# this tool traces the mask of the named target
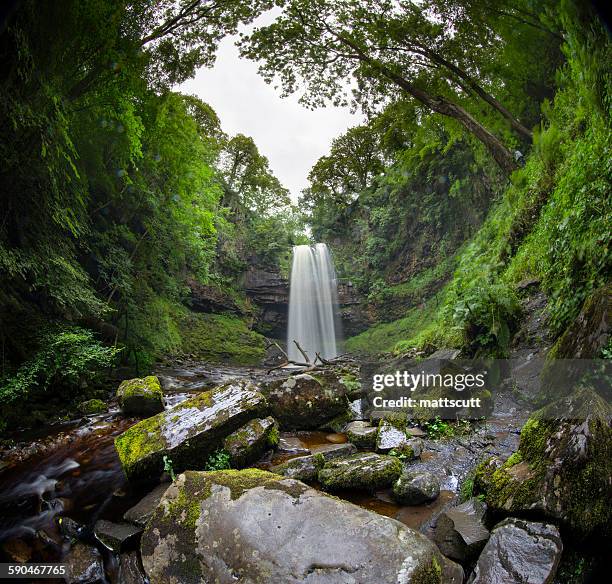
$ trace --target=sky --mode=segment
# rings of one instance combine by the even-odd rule
[[[360,114],[351,114],[349,108],[330,107],[311,111],[298,103],[298,94],[281,99],[280,92],[264,82],[257,72],[257,63],[240,58],[238,50],[234,44],[236,37],[227,37],[220,43],[215,66],[211,69],[201,68],[194,77],[177,88],[181,92],[195,95],[213,107],[220,119],[223,130],[230,135],[241,133],[253,138],[261,153],[269,159],[271,169],[284,186],[289,189],[293,200],[297,201],[302,189],[308,185],[307,176],[314,163],[323,155],[328,153],[332,140],[350,127],[359,124],[362,119]]]

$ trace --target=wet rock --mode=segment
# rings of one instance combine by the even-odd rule
[[[393,498],[399,502],[406,505],[419,505],[434,500],[439,496],[440,490],[440,485],[438,480],[432,473],[416,471],[418,472],[404,472],[393,485]]]
[[[186,282],[190,290],[189,304],[191,309],[196,312],[215,313],[223,312],[240,313],[241,311],[235,301],[227,294],[217,287],[203,284],[189,277]]]
[[[376,444],[376,440],[378,433],[378,428],[371,426],[369,422],[365,421],[355,421],[348,424],[345,430],[348,440],[358,447],[367,448],[374,448]]]
[[[610,425],[612,410],[607,402],[589,388],[583,388],[574,394],[535,412],[522,429],[518,451],[502,463],[494,458],[485,460],[477,467],[474,484],[475,492],[483,494],[490,510],[507,514],[535,512],[563,523],[570,528],[573,537],[580,538],[593,533],[609,537],[612,529],[612,508],[609,503],[609,478],[612,474],[612,429]]]
[[[469,580],[470,584],[545,584],[552,584],[558,566],[563,548],[558,529],[553,525],[526,521],[514,518],[509,518],[496,526],[491,532],[491,536],[480,556],[473,573]]]
[[[79,412],[84,415],[91,415],[106,412],[108,409],[106,404],[102,400],[98,399],[92,399],[81,402],[77,407]]]
[[[309,582],[322,584],[397,583],[415,584],[430,583],[461,584],[462,568],[443,557],[433,543],[420,534],[398,522],[310,488],[300,482],[255,469],[241,471],[185,472],[168,490],[143,536],[141,549],[144,568],[152,584],[172,582],[264,582],[268,584],[295,584]]]
[[[141,565],[140,559],[137,552],[133,551],[128,554],[122,554],[119,561],[119,581],[123,584],[146,584],[147,580]]]
[[[61,561],[67,565],[67,573],[64,580],[69,584],[105,584],[106,582],[102,558],[100,553],[96,548],[79,542],[72,546],[69,552]]]
[[[275,380],[264,386],[262,391],[269,401],[272,415],[277,419],[282,429],[291,430],[313,430],[322,426],[337,416],[347,411],[349,390],[342,382],[339,375],[332,371],[328,371],[310,375],[305,373],[282,380]]]
[[[231,434],[225,439],[223,448],[230,455],[230,464],[232,468],[243,468],[258,460],[267,449],[275,447],[279,441],[278,426],[274,418],[270,417],[263,418],[257,418],[249,422]]]
[[[370,453],[361,453],[326,463],[318,473],[318,480],[325,489],[334,490],[348,488],[373,490],[391,485],[400,475],[403,467],[401,461],[394,457]]]
[[[381,420],[376,441],[376,449],[380,452],[388,452],[393,451],[405,460],[411,460],[420,456],[424,447],[424,443],[422,439],[408,435],[403,426],[399,427],[386,420]]]
[[[155,376],[148,376],[144,378],[138,378],[122,381],[117,391],[117,396],[121,410],[125,415],[146,417],[154,415],[164,410],[163,395],[159,379]]]
[[[420,428],[416,427],[410,427],[406,429],[407,434],[413,437],[423,438],[427,436],[426,432]]]
[[[472,498],[462,504],[442,512],[437,519],[434,535],[434,540],[444,555],[461,563],[468,561],[475,557],[482,549],[489,537],[489,532],[484,523],[484,517],[486,513],[486,504],[476,498]]]
[[[282,454],[294,454],[305,455],[311,452],[298,437],[294,436],[280,435],[277,447],[277,451]]]
[[[377,450],[381,452],[387,452],[405,445],[408,439],[404,429],[393,424],[386,420],[382,420],[379,427],[376,445]]]
[[[144,528],[152,516],[154,511],[168,487],[170,483],[162,483],[149,493],[135,505],[123,514],[123,519],[140,527]]]
[[[325,445],[316,449],[316,452],[307,456],[296,457],[284,463],[271,468],[271,472],[282,475],[289,478],[308,482],[316,480],[318,472],[324,465],[327,462],[336,458],[346,457],[356,453],[356,449],[354,445],[349,443],[343,444],[335,444]]]
[[[94,530],[95,536],[108,548],[117,553],[125,550],[136,545],[142,531],[142,527],[127,523],[115,523],[105,520],[98,520],[95,525]]]
[[[164,456],[171,460],[175,472],[179,473],[188,468],[204,468],[209,455],[222,444],[223,439],[252,419],[267,414],[267,402],[255,385],[245,380],[235,380],[183,402],[171,409],[136,424],[115,439],[115,446],[125,473],[129,480],[158,478],[164,467]]]
[[[58,524],[60,529],[60,533],[64,536],[71,539],[76,539],[80,534],[83,528],[81,524],[68,517],[58,517]]]

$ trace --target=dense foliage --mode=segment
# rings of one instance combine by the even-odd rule
[[[611,271],[609,226],[612,219],[610,196],[610,74],[609,70],[610,42],[602,25],[588,7],[564,1],[557,15],[557,25],[566,39],[562,47],[566,61],[557,72],[554,98],[541,102],[542,120],[535,132],[533,147],[522,168],[514,173],[509,185],[499,193],[483,225],[457,255],[457,267],[447,287],[441,293],[440,308],[428,318],[420,318],[417,326],[407,331],[406,319],[413,323],[424,309],[411,308],[405,318],[384,326],[385,334],[377,327],[351,340],[349,347],[403,351],[415,346],[457,346],[473,353],[504,354],[513,331],[520,318],[520,308],[516,292],[516,284],[523,279],[539,279],[549,298],[548,310],[553,331],[558,334],[571,322],[590,293],[610,280]],[[470,176],[464,171],[465,181]]]
[[[25,396],[38,385],[36,363],[46,363],[50,346],[60,348],[37,332],[48,321],[78,324],[93,330],[81,341],[95,354],[101,341],[123,348],[119,357],[142,370],[157,356],[184,350],[185,302],[190,279],[222,289],[245,311],[249,311],[238,282],[248,263],[259,259],[277,266],[286,256],[299,225],[286,193],[249,136],[226,136],[213,109],[195,97],[173,92],[173,86],[193,74],[197,67],[213,63],[217,42],[268,8],[269,2],[108,2],[104,1],[19,2],[0,31],[0,54],[5,65],[0,72],[0,280],[0,333],[2,394]],[[248,349],[259,355],[261,340],[243,337]],[[22,370],[17,365],[31,358],[36,359]]]

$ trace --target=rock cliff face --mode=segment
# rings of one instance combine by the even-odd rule
[[[278,272],[253,267],[246,272],[244,286],[248,297],[259,307],[261,311],[257,328],[262,333],[275,338],[283,338],[286,333],[288,316],[289,296],[289,281]],[[362,307],[362,298],[351,282],[340,282],[338,286],[338,295],[343,331],[346,336],[351,336],[363,331],[371,324],[366,312]]]

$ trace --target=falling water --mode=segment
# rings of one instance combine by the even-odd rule
[[[340,336],[337,318],[337,281],[330,253],[326,245],[321,243],[312,246],[302,245],[293,247],[293,261],[291,274],[288,332],[288,354],[290,360],[303,362],[304,358],[294,343],[295,339],[309,357],[314,362],[316,352],[327,359],[337,356],[337,340]]]

